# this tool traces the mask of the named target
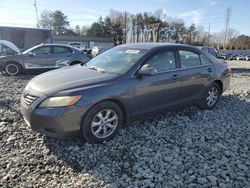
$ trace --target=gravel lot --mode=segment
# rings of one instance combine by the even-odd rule
[[[250,61],[248,70],[240,68],[234,71],[231,83],[231,89],[225,92],[215,109],[210,111],[202,111],[195,107],[191,107],[142,120],[129,123],[128,127],[120,131],[119,135],[110,142],[99,145],[91,145],[86,143],[81,139],[72,139],[62,140],[46,137],[32,131],[25,125],[20,114],[20,97],[23,89],[32,76],[8,77],[0,76],[0,187],[107,187],[111,188],[124,187],[223,187],[250,187]]]

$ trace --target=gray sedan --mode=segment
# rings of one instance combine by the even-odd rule
[[[65,136],[82,134],[89,143],[100,143],[112,139],[123,125],[125,125],[129,120],[151,114],[162,112],[186,105],[197,105],[203,109],[212,109],[216,104],[221,94],[229,87],[231,72],[227,63],[217,59],[211,55],[192,46],[177,44],[146,43],[142,44],[130,44],[118,46],[105,52],[94,58],[84,65],[79,65],[48,72],[33,78],[28,84],[23,92],[21,102],[21,107],[25,122],[34,130],[52,136]]]
[[[13,76],[23,73],[28,72],[44,72],[48,70],[59,68],[76,64],[85,63],[91,59],[89,57],[78,50],[72,47],[66,45],[50,44],[42,44],[31,48],[19,54],[0,57],[0,71],[4,72],[8,75]]]

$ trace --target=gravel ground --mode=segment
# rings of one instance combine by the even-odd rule
[[[32,76],[8,77],[0,76],[0,180],[0,187],[107,187],[111,188],[124,187],[223,187],[250,187],[250,70],[238,70],[233,75],[230,89],[224,93],[215,109],[210,111],[202,111],[195,107],[191,107],[153,117],[147,120],[131,122],[128,127],[120,131],[117,137],[110,142],[99,145],[90,145],[79,139],[71,139],[63,140],[46,137],[32,131],[25,125],[20,114],[20,100],[21,92]]]

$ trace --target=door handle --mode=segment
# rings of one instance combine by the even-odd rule
[[[172,76],[173,80],[177,80],[179,76],[180,75],[176,75],[176,74]]]
[[[208,72],[212,72],[212,68],[208,68]]]

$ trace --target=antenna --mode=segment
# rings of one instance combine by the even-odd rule
[[[39,21],[37,8],[37,4],[36,0],[34,0],[34,5],[36,13],[36,17],[37,21],[36,27],[39,28]]]

